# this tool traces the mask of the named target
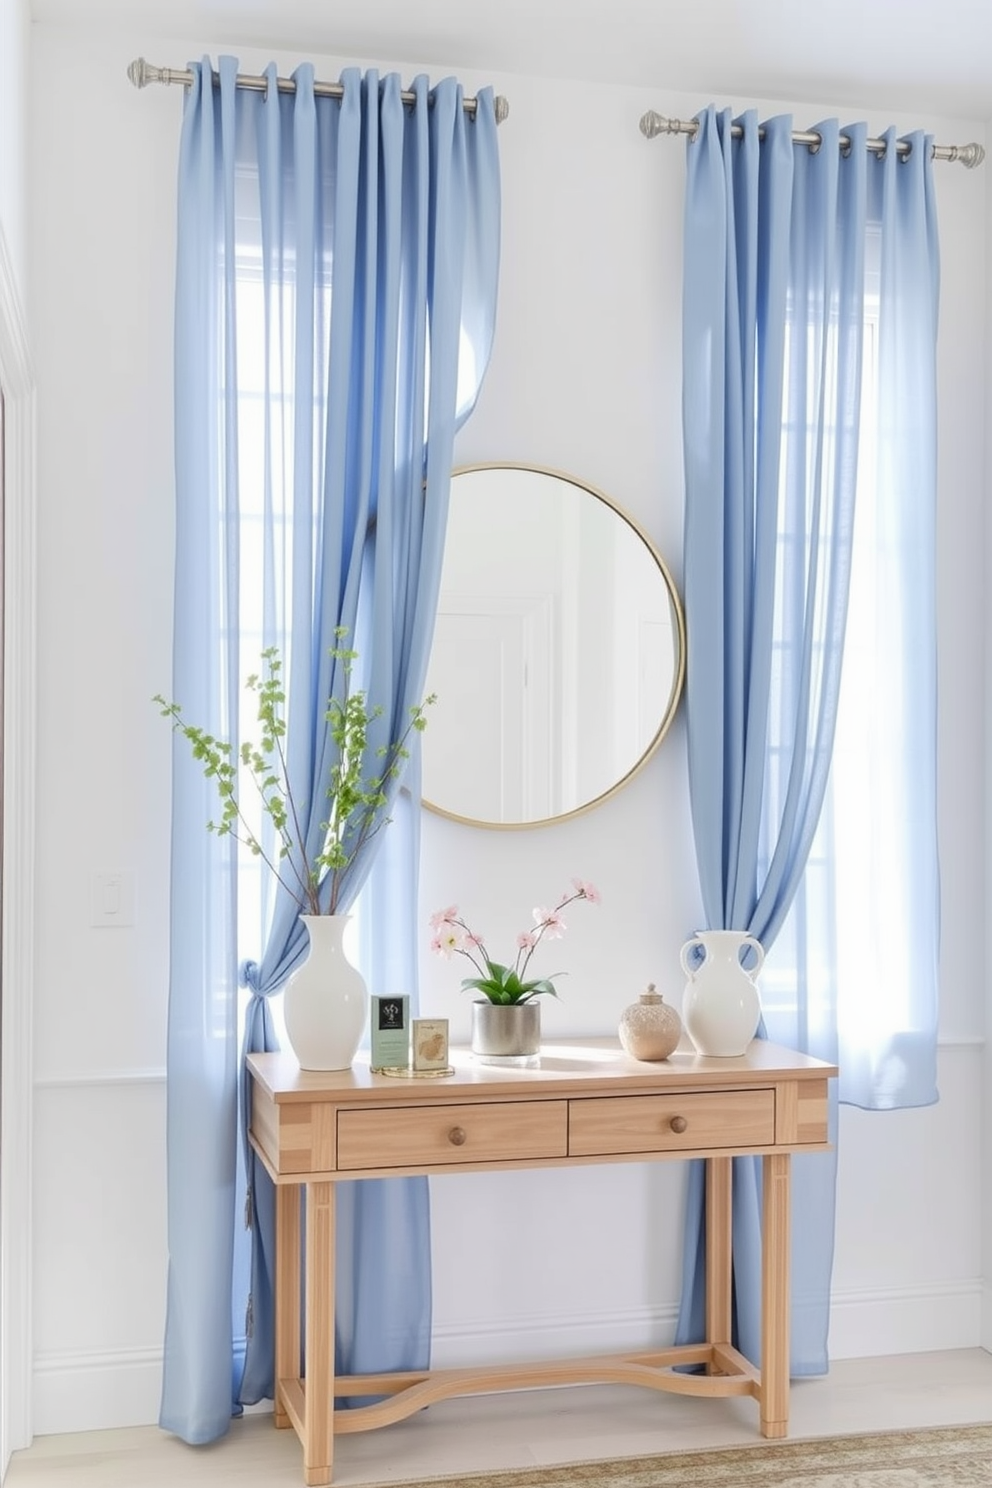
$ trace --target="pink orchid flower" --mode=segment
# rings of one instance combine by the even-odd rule
[[[540,907],[533,910],[535,928],[520,932],[516,939],[516,956],[512,966],[505,966],[492,960],[482,938],[461,919],[456,904],[435,912],[430,918],[430,928],[434,933],[430,943],[431,952],[450,958],[453,953],[466,956],[477,975],[463,979],[463,989],[479,990],[493,1002],[504,1003],[521,1002],[543,993],[556,994],[552,977],[525,980],[531,958],[543,938],[556,939],[562,936],[567,927],[560,911],[580,898],[597,904],[601,897],[594,885],[584,880],[573,879],[573,891],[564,893],[554,908]]]
[[[562,906],[558,905],[554,910],[543,907],[533,909],[534,920],[540,931],[550,939],[562,938],[567,926],[559,911]]]
[[[461,949],[460,937],[452,927],[436,935],[431,943],[431,950],[449,959],[453,953]]]

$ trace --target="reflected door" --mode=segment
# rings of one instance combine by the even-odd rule
[[[443,597],[437,618],[427,690],[438,696],[430,714],[430,750],[423,753],[423,795],[431,800],[444,799],[453,813],[470,816],[480,809],[494,821],[550,814],[554,808],[553,784],[548,766],[549,702],[547,688],[552,619],[548,596],[492,596],[448,594]]]

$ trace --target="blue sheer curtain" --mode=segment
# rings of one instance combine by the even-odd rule
[[[688,641],[687,722],[693,824],[706,925],[748,931],[769,948],[787,923],[786,996],[765,1010],[761,1032],[820,1057],[838,1060],[880,989],[863,978],[842,1028],[838,934],[831,904],[812,912],[806,871],[827,791],[841,692],[841,664],[850,591],[862,416],[866,286],[877,296],[878,503],[907,537],[915,559],[889,567],[895,632],[923,565],[931,574],[913,636],[921,643],[926,705],[933,653],[932,546],[936,249],[929,140],[914,134],[906,162],[899,160],[891,131],[882,158],[867,151],[863,124],[844,128],[851,145],[841,151],[836,120],[815,126],[823,145],[815,152],[792,144],[790,116],[759,123],[753,110],[737,121],[710,108],[699,116],[699,132],[688,148],[684,287],[685,599]],[[794,1160],[792,1372],[798,1376],[826,1371],[836,1155]],[[899,940],[923,939],[917,1008],[924,1047],[934,1032],[937,913],[935,893],[933,712],[922,725],[927,743],[899,742],[901,802],[917,852],[899,868],[923,921],[903,920]],[[760,1163],[740,1158],[734,1164],[735,1327],[738,1344],[749,1357],[760,1360]],[[695,1164],[689,1182],[679,1342],[704,1336],[703,1174]],[[837,871],[830,841],[820,837],[820,889]],[[894,742],[907,717],[905,701],[892,721]],[[889,468],[905,482],[897,502]],[[836,1141],[836,1095],[830,1123]]]
[[[499,179],[492,94],[483,89],[473,118],[466,114],[459,84],[415,79],[413,104],[403,103],[399,77],[346,70],[341,100],[315,96],[311,66],[297,68],[294,93],[279,93],[273,66],[265,94],[236,88],[236,59],[221,58],[214,87],[208,60],[193,68],[181,139],[176,327],[176,450],[177,500],[174,692],[188,718],[237,739],[245,673],[258,668],[261,647],[277,645],[285,661],[288,769],[297,799],[307,802],[307,846],[316,847],[331,752],[325,700],[343,685],[332,651],[339,626],[360,652],[361,684],[382,713],[369,734],[368,774],[377,774],[377,749],[404,731],[410,708],[421,699],[438,591],[454,433],[476,399],[492,342],[499,250]],[[305,953],[295,902],[268,877],[252,882],[229,842],[204,831],[214,809],[211,788],[178,740],[174,760],[172,946],[168,1046],[169,1278],[162,1425],[191,1442],[210,1441],[226,1431],[233,1409],[272,1394],[273,1188],[238,1131],[238,976],[248,992],[241,1053],[275,1046],[269,998]],[[339,1359],[342,1369],[423,1367],[429,1354],[430,1263],[426,1179],[356,1185],[341,1205]],[[347,910],[372,870],[371,902],[391,905],[389,935],[370,938],[369,984],[415,995],[419,775],[416,762],[386,808],[395,820],[347,870],[338,909]],[[243,1198],[251,1244],[234,1223]],[[246,1328],[245,1357],[232,1342]]]

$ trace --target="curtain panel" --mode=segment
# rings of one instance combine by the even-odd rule
[[[823,142],[815,152],[793,144],[791,116],[760,122],[752,110],[737,120],[709,108],[687,150],[684,293],[685,601],[688,643],[687,724],[693,826],[706,926],[747,931],[770,949],[786,925],[777,976],[788,993],[766,1009],[759,1032],[851,1069],[845,1099],[859,1086],[868,1104],[873,1072],[892,1085],[891,1070],[854,1054],[867,1026],[883,1023],[882,1052],[912,1025],[915,1065],[891,1104],[934,1100],[937,917],[935,833],[933,535],[937,252],[929,138],[914,133],[908,158],[898,158],[893,130],[881,159],[866,150],[866,125],[844,126],[851,145],[841,153],[836,119],[815,126]],[[877,931],[892,934],[918,958],[905,1026],[879,1007],[882,988],[863,975],[841,992],[842,941],[831,890],[847,869],[821,826],[842,693],[842,667],[855,547],[856,491],[897,541],[883,598],[890,611],[878,655],[894,680],[880,700],[893,796],[906,824],[884,861],[899,881],[893,917]],[[796,1375],[826,1370],[836,1157],[800,1157],[794,1164],[792,1370]],[[760,1359],[760,1164],[744,1158],[734,1164],[735,1326],[740,1347]],[[690,1172],[679,1342],[703,1336],[702,1172]],[[863,442],[866,319],[878,326],[879,351],[872,359],[872,444]],[[900,697],[912,653],[920,661],[920,690]],[[866,820],[856,816],[854,851],[871,832]],[[818,873],[806,873],[815,839]],[[904,619],[913,638],[911,654],[900,629]]]
[[[209,59],[192,68],[180,147],[176,338],[176,561],[173,695],[201,726],[236,743],[249,720],[242,716],[244,680],[269,645],[283,656],[288,772],[310,856],[321,842],[324,790],[334,753],[325,704],[344,684],[333,651],[343,630],[376,720],[369,731],[366,774],[374,777],[379,747],[401,736],[424,685],[439,584],[454,434],[475,403],[492,344],[499,252],[499,178],[492,93],[484,89],[470,118],[458,82],[414,80],[412,105],[403,104],[399,77],[346,70],[341,100],[314,96],[312,66],[297,68],[294,93],[279,93],[273,65],[265,94],[236,88],[237,59],[224,57],[214,87]],[[212,1441],[226,1430],[233,1410],[272,1394],[273,1187],[246,1142],[247,1110],[238,1111],[240,1054],[276,1047],[270,999],[306,952],[298,905],[286,888],[246,870],[231,839],[208,835],[214,790],[177,737],[173,768],[172,917],[168,1060],[168,1305],[161,1424],[191,1442]],[[339,1361],[348,1372],[425,1366],[430,1348],[430,1258],[426,1179],[356,1185],[339,1206]],[[338,908],[346,911],[371,873],[370,905],[388,907],[388,932],[367,936],[369,990],[407,991],[415,1001],[419,768],[413,758],[401,793],[394,781],[385,810],[394,820],[348,865]]]

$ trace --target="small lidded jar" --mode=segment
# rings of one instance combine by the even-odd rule
[[[656,1061],[668,1058],[681,1040],[682,1024],[678,1011],[665,1003],[662,996],[657,994],[654,983],[650,983],[637,1002],[626,1008],[621,1016],[618,1029],[619,1040],[625,1052],[633,1058],[644,1061]]]

